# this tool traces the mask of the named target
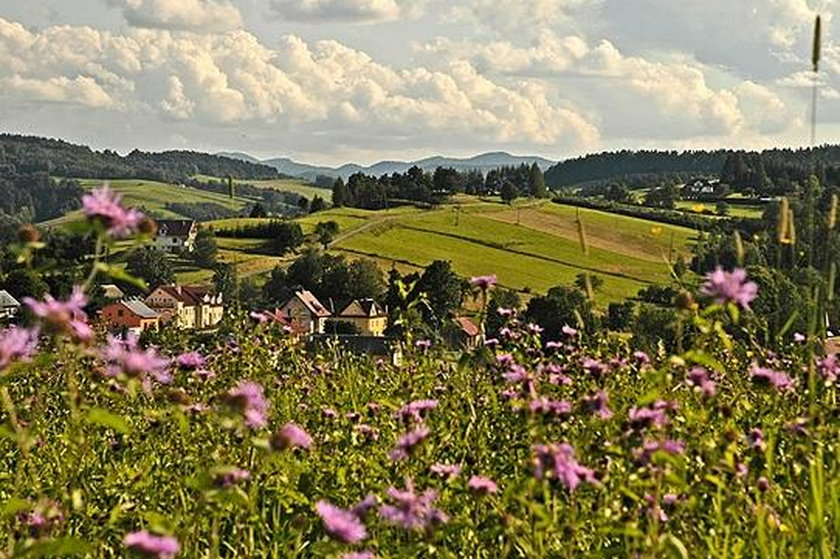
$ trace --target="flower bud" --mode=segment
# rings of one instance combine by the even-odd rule
[[[674,303],[677,308],[681,310],[690,310],[694,308],[696,304],[693,294],[689,291],[683,290],[674,298]]]
[[[40,233],[34,225],[30,224],[24,224],[19,228],[18,233],[18,238],[21,242],[26,243],[34,243],[39,241],[41,237]]]

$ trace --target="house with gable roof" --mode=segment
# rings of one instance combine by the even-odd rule
[[[118,301],[105,306],[99,313],[100,319],[110,330],[124,330],[139,334],[149,329],[156,329],[160,323],[160,315],[141,300],[132,298]]]
[[[14,298],[7,290],[0,290],[0,320],[8,320],[14,318],[18,313],[21,307],[21,303]]]
[[[327,320],[331,317],[332,313],[309,291],[305,290],[301,290],[296,292],[288,301],[277,310],[276,314],[282,316],[290,323],[294,323],[298,324],[301,330],[309,334],[319,334],[324,333],[324,328]]]
[[[163,219],[156,222],[158,227],[155,239],[155,245],[164,250],[170,252],[180,252],[185,251],[190,252],[194,249],[194,245],[198,230],[198,226],[195,220],[171,220]]]
[[[339,322],[347,322],[353,324],[362,335],[369,336],[383,336],[387,327],[387,312],[372,299],[357,299],[350,302],[334,319]]]
[[[224,306],[221,294],[215,294],[210,288],[197,286],[164,285],[157,288],[145,298],[145,303],[160,314],[162,323],[168,323],[180,328],[191,329],[206,329],[215,327],[222,319],[224,315]]]

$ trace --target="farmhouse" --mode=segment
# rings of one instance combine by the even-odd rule
[[[109,300],[120,300],[124,298],[125,294],[117,285],[113,284],[104,284],[100,287],[103,291],[104,297]]]
[[[14,318],[19,312],[21,305],[7,290],[0,290],[0,320],[6,320]]]
[[[682,199],[693,200],[707,200],[725,197],[728,190],[727,186],[723,184],[717,179],[712,179],[701,178],[688,181],[682,188],[681,193]]]
[[[481,342],[481,330],[470,317],[456,317],[455,322],[458,327],[455,341],[457,345],[465,349],[471,350],[476,348]]]
[[[171,252],[192,251],[194,247],[194,243],[198,232],[198,224],[193,220],[158,220],[157,223],[158,228],[155,239],[155,245],[164,250]]]
[[[332,313],[309,291],[303,290],[295,292],[294,296],[278,309],[277,314],[283,317],[291,323],[296,323],[300,325],[301,330],[309,334],[323,334],[326,321],[330,318]]]
[[[350,302],[339,314],[335,319],[337,322],[345,322],[353,324],[363,336],[383,336],[387,325],[387,312],[372,299],[358,299]]]
[[[146,299],[145,303],[160,314],[161,321],[165,323],[171,323],[180,328],[189,329],[205,329],[214,327],[222,320],[224,313],[224,307],[221,294],[215,294],[208,288],[197,286],[189,286],[169,285],[157,287]]]
[[[126,299],[106,305],[100,312],[100,320],[111,330],[124,330],[138,334],[146,330],[157,328],[160,323],[160,316],[158,312],[148,306],[141,299]]]

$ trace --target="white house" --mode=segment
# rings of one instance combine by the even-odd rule
[[[283,306],[278,309],[277,314],[281,316],[291,323],[297,324],[300,330],[309,334],[317,334],[324,333],[325,324],[332,314],[311,292],[304,290],[295,293],[293,297],[286,302]]]
[[[158,229],[155,239],[155,244],[162,249],[171,252],[192,251],[198,231],[198,224],[193,220],[157,220]]]
[[[21,305],[7,290],[0,290],[0,320],[6,320],[15,317],[19,312]]]
[[[224,307],[222,295],[214,293],[208,288],[197,286],[164,285],[157,288],[145,298],[145,304],[160,314],[161,321],[165,323],[171,323],[178,327],[188,329],[207,329],[216,326],[222,319],[224,315]]]

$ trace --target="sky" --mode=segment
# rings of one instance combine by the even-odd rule
[[[840,43],[834,42],[832,13],[838,0],[4,0],[0,2],[0,131],[48,136],[116,151],[179,149],[246,152],[261,158],[282,157],[319,164],[369,163],[385,159],[414,159],[432,155],[467,156],[494,150],[557,159],[605,150],[630,149],[759,148],[804,145],[810,141],[810,102],[813,79],[820,83],[818,142],[840,142]],[[824,33],[820,74],[811,73],[811,37],[816,13],[823,15]]]

